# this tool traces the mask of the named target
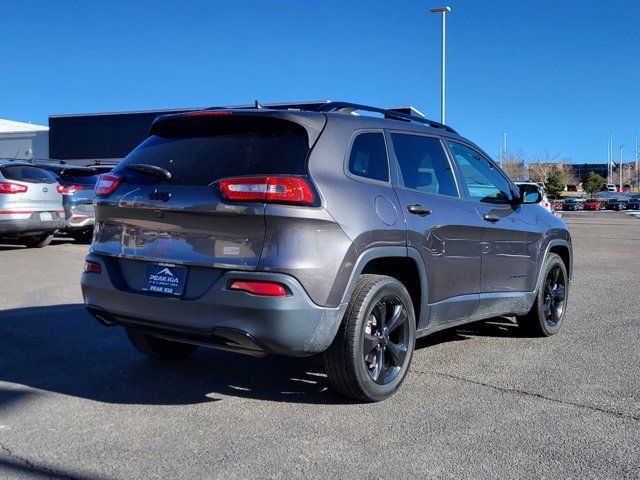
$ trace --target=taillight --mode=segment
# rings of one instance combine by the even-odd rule
[[[286,289],[280,284],[272,282],[254,281],[234,281],[229,288],[235,290],[247,292],[254,295],[267,296],[276,296],[281,297],[286,295]]]
[[[57,189],[57,191],[63,195],[72,195],[76,192],[85,188],[84,186],[78,185],[74,185],[63,187],[64,186],[58,184]]]
[[[226,199],[236,201],[254,201],[280,203],[303,204],[312,204],[314,201],[314,195],[312,189],[305,179],[298,177],[239,177],[235,178],[231,178],[220,181],[219,185],[223,195]]]
[[[24,185],[14,183],[6,182],[0,182],[0,194],[10,194],[23,193],[28,191],[28,187]]]
[[[99,263],[91,261],[85,261],[84,270],[85,273],[101,273],[101,266]]]
[[[121,179],[118,175],[111,173],[107,173],[99,176],[95,188],[95,194],[101,196],[107,196],[112,194],[116,189],[120,183]]]

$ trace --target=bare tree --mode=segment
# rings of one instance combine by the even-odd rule
[[[525,175],[525,168],[524,155],[520,152],[516,153],[508,153],[502,160],[501,166],[504,171],[510,176],[512,180],[518,180],[522,179]]]
[[[534,160],[528,164],[529,178],[534,181],[546,184],[548,177],[554,166],[558,166],[558,155],[551,155],[546,152],[543,156],[535,158]]]
[[[623,184],[627,184],[631,185],[636,184],[637,181],[635,169],[635,164],[630,162],[631,163],[625,163],[623,169]],[[620,182],[620,167],[619,165],[613,169],[611,180],[614,185],[619,186]]]
[[[582,179],[578,177],[574,168],[572,159],[565,157],[560,160],[558,165],[562,172],[567,185],[574,185],[579,186],[582,181]]]

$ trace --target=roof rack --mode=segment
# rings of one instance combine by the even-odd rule
[[[291,102],[269,103],[261,103],[256,100],[251,104],[247,104],[231,106],[219,106],[206,108],[205,110],[230,109],[265,109],[288,110],[293,110],[316,111],[321,106],[332,102],[329,100],[323,100],[303,102]]]
[[[419,123],[435,128],[442,129],[457,134],[455,130],[448,126],[441,123],[430,120],[424,117],[421,112],[413,107],[399,107],[386,109],[347,102],[325,100],[304,102],[293,102],[260,104],[257,100],[252,104],[230,106],[219,106],[206,108],[205,110],[236,109],[261,109],[294,110],[341,113],[350,114],[358,110],[372,112],[382,114],[386,118]]]
[[[386,109],[364,105],[345,102],[328,102],[318,107],[316,111],[323,112],[352,113],[358,110],[372,112],[382,114],[386,118],[400,120],[425,124],[433,128],[439,128],[457,134],[455,130],[441,123],[430,120],[416,115],[412,115],[402,112],[410,107],[404,107],[393,109]]]

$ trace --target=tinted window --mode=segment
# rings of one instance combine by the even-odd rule
[[[393,148],[400,168],[399,177],[399,183],[405,187],[418,190],[423,192],[451,196],[458,196],[456,185],[451,167],[439,139],[430,137],[402,134],[392,134]]]
[[[96,184],[98,176],[97,175],[89,176],[75,176],[65,175],[62,179],[65,184],[82,185],[89,186],[93,186]]]
[[[96,184],[98,175],[103,173],[96,168],[68,167],[59,171],[58,175],[60,183],[66,185],[76,185],[93,186]]]
[[[0,170],[5,179],[30,183],[44,183],[49,184],[56,183],[56,179],[53,174],[43,169],[37,167],[25,165],[13,165],[0,168]]]
[[[209,119],[205,117],[185,120],[162,129],[155,135],[151,136],[127,156],[114,170],[125,177],[129,182],[142,183],[157,183],[159,178],[134,172],[124,167],[131,164],[144,164],[158,166],[170,171],[173,177],[167,183],[178,185],[204,186],[224,177],[252,175],[306,174],[306,160],[309,150],[306,132],[303,127],[288,121],[265,117],[248,117]]]
[[[458,166],[462,176],[462,180],[466,185],[471,199],[478,201],[489,203],[507,203],[512,197],[510,183],[488,159],[483,156],[478,152],[459,143],[448,141],[449,147]]]
[[[381,181],[388,181],[388,164],[386,147],[383,134],[380,132],[369,132],[359,134],[355,139],[352,146],[349,161],[349,171],[355,175]]]

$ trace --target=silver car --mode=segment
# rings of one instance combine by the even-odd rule
[[[48,171],[26,162],[6,160],[0,160],[0,242],[4,243],[21,244],[26,246],[39,248],[48,245],[51,241],[55,232],[65,226],[65,217],[62,205],[62,198],[56,178]]]

